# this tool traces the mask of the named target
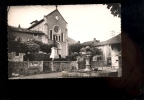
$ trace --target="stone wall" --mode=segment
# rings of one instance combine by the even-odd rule
[[[8,76],[10,77],[15,75],[19,76],[22,75],[27,75],[34,74],[38,73],[43,72],[43,62],[39,61],[8,61]]]
[[[10,77],[14,75],[15,73],[17,76],[24,75],[30,75],[39,73],[43,73],[52,72],[52,65],[54,65],[54,68],[56,72],[64,71],[68,71],[71,70],[72,67],[76,67],[76,62],[74,61],[53,61],[55,62],[49,61],[18,61],[20,62],[16,61],[18,62],[14,61],[8,61],[8,76]]]
[[[72,64],[72,61],[53,61],[55,62],[49,61],[44,61],[43,64],[43,72],[52,72],[52,64],[54,67],[55,71],[59,72],[60,71],[67,71],[71,69],[71,68],[77,66],[74,64]]]

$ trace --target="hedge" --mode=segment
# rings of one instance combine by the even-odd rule
[[[29,61],[48,61],[46,60],[50,58],[50,55],[48,54],[34,53],[36,54],[28,54],[24,57],[24,61],[25,60],[29,59]]]
[[[29,60],[30,61],[52,61],[52,58],[50,58],[50,54],[44,54],[39,53],[35,54],[27,54],[25,57],[24,55],[24,60],[25,62],[28,58]],[[54,59],[54,61],[69,61],[65,58],[57,58],[59,59]]]
[[[66,59],[68,59],[68,61],[76,61],[76,59],[74,55],[69,55],[71,56],[66,56]]]

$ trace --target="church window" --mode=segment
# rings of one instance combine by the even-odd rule
[[[61,41],[63,41],[63,33],[61,33]]]
[[[56,39],[58,42],[58,37],[56,35]]]
[[[60,40],[60,35],[59,37],[59,42]]]
[[[50,30],[50,39],[52,39],[52,30]]]
[[[55,35],[53,35],[53,40],[55,40]]]

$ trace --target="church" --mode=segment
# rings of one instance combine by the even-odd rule
[[[64,58],[67,56],[68,56],[68,46],[69,42],[67,25],[68,24],[61,14],[60,13],[57,8],[57,7],[56,5],[56,9],[52,12],[47,15],[44,15],[44,18],[39,21],[36,20],[30,23],[31,25],[28,29],[28,30],[41,31],[44,33],[44,34],[41,40],[42,42],[48,44],[52,44],[54,40],[57,42],[55,42],[58,48],[58,54],[62,55],[60,56]]]
[[[64,58],[69,55],[69,50],[68,46],[71,44],[76,43],[78,42],[68,36],[68,31],[67,27],[68,23],[66,21],[60,13],[57,8],[57,6],[56,5],[56,9],[47,15],[44,15],[43,19],[42,19],[38,21],[37,20],[33,21],[30,24],[32,25],[28,28],[21,28],[20,25],[20,23],[18,27],[10,26],[8,24],[8,33],[17,36],[17,39],[19,36],[22,40],[22,42],[26,42],[32,39],[34,39],[42,42],[49,45],[55,43],[57,46],[57,54],[58,54],[63,58]],[[13,57],[19,57],[19,54],[16,54],[14,53]],[[17,61],[19,61],[18,59]]]

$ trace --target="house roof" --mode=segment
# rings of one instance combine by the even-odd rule
[[[118,34],[118,35],[106,41],[96,43],[94,46],[100,46],[110,44],[121,43],[121,34]]]
[[[22,28],[20,28],[12,26],[8,26],[8,31],[19,32],[23,33],[36,34],[43,35],[45,34],[41,31],[30,30]]]
[[[43,22],[44,20],[45,19],[40,19],[42,20],[38,21],[34,24],[27,29],[30,29],[39,24]],[[32,23],[35,21],[31,22]]]
[[[68,43],[71,44],[76,43],[78,42],[73,39],[69,37],[68,38]]]
[[[58,10],[57,9],[53,11],[47,15],[46,16],[46,17],[51,15],[52,14],[57,11],[62,17],[63,20],[67,23],[66,21]],[[42,20],[38,21],[34,24],[27,29],[30,29],[44,21],[44,19],[40,19]],[[32,23],[35,21],[31,22]]]
[[[81,44],[85,45],[93,45],[95,43],[92,41],[88,41]]]
[[[94,41],[88,41],[86,42],[81,43],[84,45],[94,45]],[[98,40],[95,41],[98,42]]]

